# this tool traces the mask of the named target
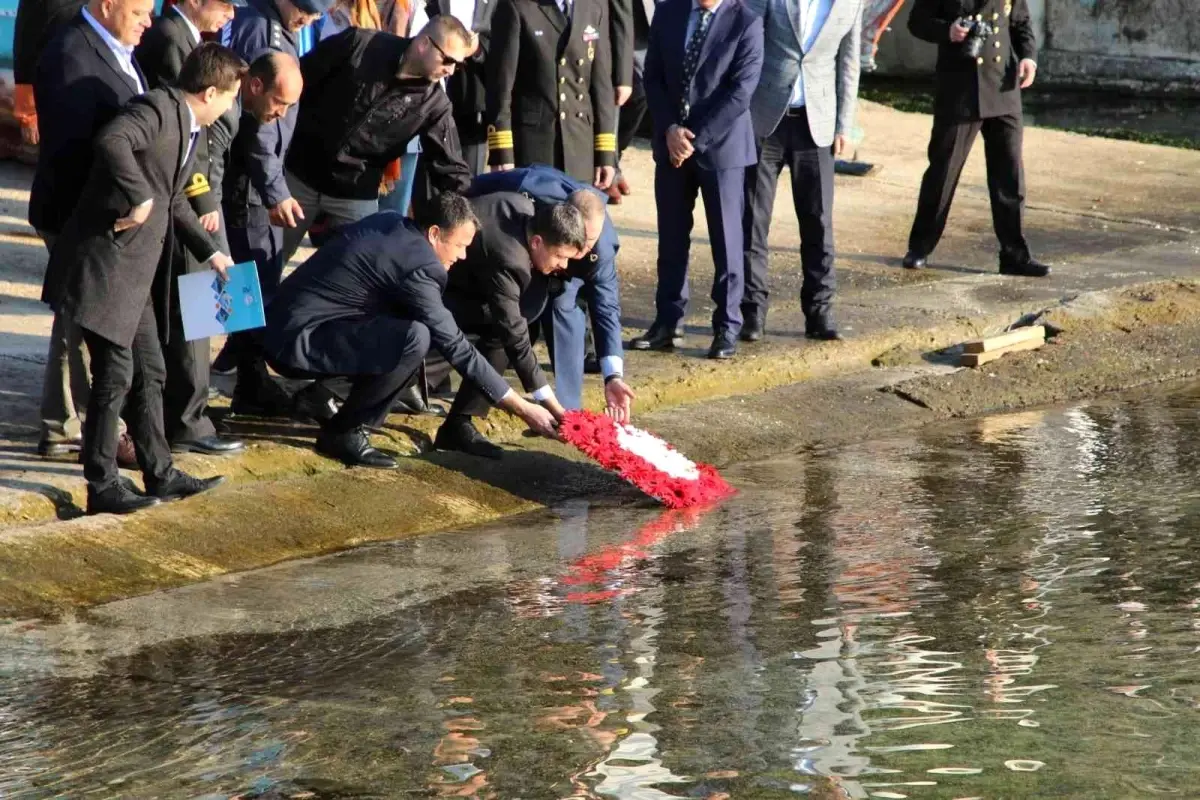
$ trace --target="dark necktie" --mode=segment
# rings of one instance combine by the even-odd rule
[[[707,9],[697,9],[699,19],[695,29],[687,43],[683,60],[682,77],[682,95],[680,99],[680,122],[686,122],[690,113],[690,95],[691,85],[697,69],[701,50],[714,12]]]

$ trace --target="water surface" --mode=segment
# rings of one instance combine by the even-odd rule
[[[727,472],[743,493],[716,509],[697,514],[578,503],[499,525],[356,550],[109,605],[61,622],[12,622],[0,628],[0,796],[19,798],[406,798],[929,798],[1194,797],[1200,794],[1200,581],[1195,537],[1200,521],[1200,388],[1067,409],[995,417],[905,437],[747,465]]]

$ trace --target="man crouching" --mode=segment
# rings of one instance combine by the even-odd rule
[[[366,429],[381,425],[402,389],[410,383],[432,345],[458,373],[482,391],[489,402],[521,418],[538,434],[555,437],[555,420],[551,412],[520,397],[466,339],[441,299],[451,265],[463,258],[480,225],[470,203],[460,195],[442,192],[424,210],[420,225],[394,212],[379,212],[347,227],[314,254],[285,281],[268,308],[265,347],[270,365],[284,377],[350,380],[352,389],[335,416],[322,424],[316,451],[354,466],[395,468],[398,462],[370,445]]]

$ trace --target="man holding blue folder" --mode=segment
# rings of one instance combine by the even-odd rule
[[[95,144],[96,156],[87,184],[50,257],[47,285],[62,287],[50,300],[54,310],[79,326],[91,356],[92,386],[84,428],[83,457],[88,513],[129,513],[169,500],[195,495],[220,483],[222,478],[197,479],[174,468],[164,428],[162,397],[165,369],[159,333],[169,312],[170,294],[165,281],[156,281],[162,255],[177,235],[191,254],[220,273],[233,264],[229,256],[219,251],[187,201],[184,191],[199,132],[231,107],[248,67],[234,52],[213,42],[198,46],[185,61],[175,88],[156,89],[133,99],[100,134]],[[142,495],[120,476],[117,465],[118,421],[124,408],[146,490]]]

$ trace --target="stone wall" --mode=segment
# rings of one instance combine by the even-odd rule
[[[1157,91],[1200,95],[1200,0],[1029,0],[1041,50],[1039,78],[1044,82],[1065,85]],[[878,57],[879,73],[889,75],[931,73],[937,48],[912,37],[906,30],[910,0],[881,40]]]

